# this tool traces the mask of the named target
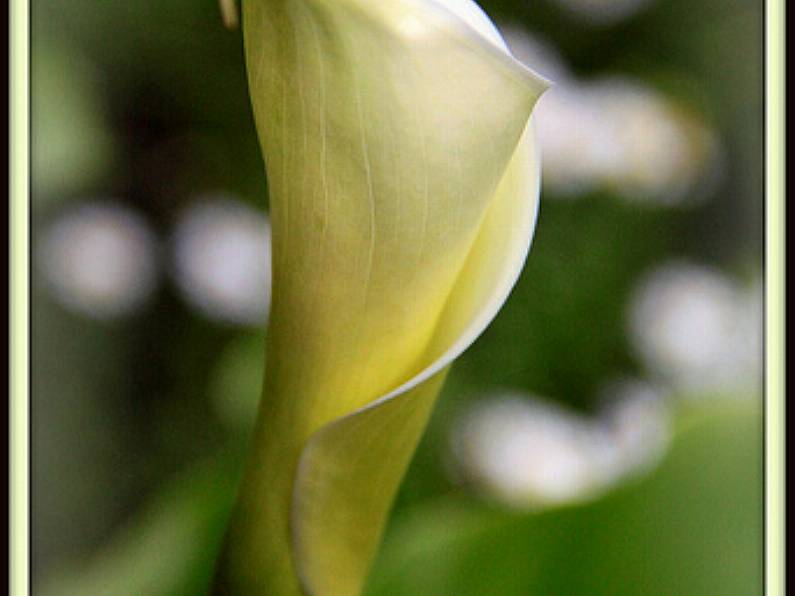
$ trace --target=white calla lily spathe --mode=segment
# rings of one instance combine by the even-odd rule
[[[273,285],[264,390],[249,459],[214,584],[217,594],[353,596],[360,593],[396,491],[425,426],[450,364],[485,328],[504,302],[522,267],[532,236],[538,206],[539,158],[530,114],[547,83],[512,58],[489,18],[470,0],[244,0],[242,18],[251,97],[269,182],[273,248]]]

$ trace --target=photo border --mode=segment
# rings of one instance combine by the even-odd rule
[[[30,504],[29,499],[30,447],[29,408],[30,368],[30,315],[29,292],[30,270],[30,76],[30,1],[11,0],[9,7],[9,307],[9,522],[9,593],[15,596],[30,594]],[[766,0],[765,21],[765,290],[765,510],[764,537],[765,593],[770,596],[783,596],[785,592],[785,413],[785,321],[785,214],[785,130],[786,126],[785,105],[786,84],[785,73],[785,0]]]
[[[786,416],[785,393],[785,324],[786,320],[785,309],[785,223],[786,219],[785,196],[785,131],[786,127],[785,106],[785,34],[785,0],[766,0],[765,25],[765,232],[765,428],[764,432],[765,450],[765,589],[769,596],[785,595],[785,474],[785,434]]]
[[[30,583],[29,494],[30,439],[29,424],[29,271],[30,145],[30,116],[29,1],[11,0],[9,7],[9,193],[9,257],[10,261],[9,316],[10,341],[9,360],[9,593],[15,596],[29,594]]]

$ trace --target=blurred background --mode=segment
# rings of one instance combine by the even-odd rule
[[[538,227],[526,268],[504,309],[480,339],[456,363],[401,491],[367,595],[749,595],[762,593],[762,326],[763,322],[762,3],[750,0],[482,0],[517,57],[557,83],[536,108],[543,159],[543,189]],[[201,595],[210,575],[260,392],[270,287],[267,187],[247,96],[240,32],[224,31],[214,0],[139,0],[135,2],[32,1],[32,347],[32,553],[34,593],[45,595]]]

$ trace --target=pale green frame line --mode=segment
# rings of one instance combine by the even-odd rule
[[[785,0],[768,0],[766,15],[766,202],[767,206],[766,235],[766,280],[767,284],[766,307],[766,406],[765,419],[766,463],[766,553],[765,570],[767,594],[771,596],[783,596],[785,592],[785,441],[785,257]]]
[[[29,332],[29,233],[29,41],[29,8],[27,0],[12,0],[9,9],[10,70],[9,125],[10,135],[9,234],[10,270],[9,323],[11,343],[9,369],[10,376],[9,435],[10,476],[9,481],[9,526],[10,530],[9,593],[14,596],[29,594],[29,467]]]

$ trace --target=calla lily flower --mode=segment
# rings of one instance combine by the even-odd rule
[[[264,389],[251,451],[216,576],[217,594],[353,596],[361,592],[395,494],[419,440],[451,363],[485,328],[504,302],[522,267],[533,233],[539,194],[539,159],[530,112],[548,83],[513,59],[490,20],[469,0],[244,0],[242,20],[250,91],[269,182],[272,229],[273,286]]]

